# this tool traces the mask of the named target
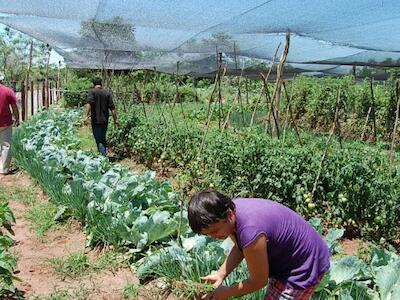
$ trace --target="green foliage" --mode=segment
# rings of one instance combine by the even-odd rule
[[[378,147],[366,147],[359,143],[350,143],[341,149],[336,141],[332,146],[314,198],[309,197],[319,163],[319,158],[324,148],[325,139],[304,135],[305,146],[298,146],[293,135],[288,133],[286,143],[266,136],[256,128],[247,131],[227,130],[222,134],[212,127],[200,152],[203,131],[195,123],[179,115],[179,107],[162,117],[156,108],[148,118],[140,117],[141,106],[129,112],[135,116],[130,124],[128,114],[122,128],[116,129],[131,135],[130,140],[114,131],[115,141],[122,144],[130,143],[129,147],[150,164],[174,165],[180,168],[182,177],[186,177],[186,183],[197,189],[214,185],[235,195],[262,195],[287,204],[306,216],[320,215],[329,223],[345,227],[347,231],[356,230],[368,237],[384,236],[390,239],[398,238],[398,223],[399,190],[397,174],[389,172],[388,163]],[[31,119],[30,124],[24,124],[16,131],[14,144],[18,163],[31,172],[58,205],[65,205],[72,215],[78,215],[81,210],[90,244],[103,243],[129,248],[131,253],[152,254],[140,262],[138,272],[142,276],[162,276],[170,279],[173,288],[181,288],[191,295],[206,287],[199,284],[199,277],[216,269],[220,264],[229,247],[192,236],[187,227],[185,218],[181,220],[179,199],[168,183],[154,180],[154,173],[149,172],[143,176],[130,173],[123,167],[109,163],[106,159],[77,150],[79,144],[75,137],[75,130],[82,112],[72,111],[59,114],[49,111]],[[397,296],[397,273],[384,269],[388,279],[376,277],[379,269],[390,265],[397,266],[397,255],[375,252],[369,264],[351,257],[335,262],[331,272],[326,278],[316,296],[327,297],[343,296],[362,297],[371,293]],[[333,252],[338,251],[337,239],[343,234],[343,230],[332,228],[325,237]],[[72,273],[85,267],[85,259],[72,260],[67,264],[59,264],[61,269]],[[228,280],[228,285],[247,276],[244,267],[240,267]],[[182,248],[174,243],[179,229],[181,233]],[[76,198],[80,199],[80,209],[76,204]],[[261,291],[257,295],[248,297],[261,297]],[[129,152],[128,147],[122,151]]]
[[[312,190],[326,142],[326,137],[302,133],[303,146],[298,145],[294,132],[287,131],[285,142],[265,135],[263,129],[256,126],[251,130],[226,130],[222,135],[214,122],[204,141],[202,151],[199,151],[203,140],[204,130],[201,128],[205,111],[184,110],[185,118],[178,107],[172,110],[167,106],[162,116],[159,112],[163,107],[147,106],[148,115],[140,118],[141,106],[122,116],[128,125],[124,125],[116,131],[111,129],[109,142],[115,146],[114,151],[121,156],[131,155],[138,161],[150,167],[178,167],[181,178],[185,178],[182,187],[188,190],[206,188],[213,186],[232,195],[265,197],[284,203],[305,216],[321,215],[329,223],[340,228],[345,228],[347,235],[359,235],[370,238],[386,237],[389,241],[398,238],[400,217],[396,212],[400,207],[400,181],[398,172],[394,172],[387,158],[386,151],[378,146],[370,146],[357,142],[345,142],[343,147],[335,140],[328,151],[313,200],[307,197]],[[136,126],[129,122],[130,114]],[[128,133],[123,135],[117,135],[118,131]]]
[[[365,120],[372,103],[371,81],[366,79],[362,82],[355,83],[353,78],[350,76],[339,78],[316,78],[299,76],[294,79],[290,85],[290,90],[292,97],[292,104],[295,117],[303,127],[321,130],[328,130],[334,119],[335,108],[339,88],[340,90],[340,102],[339,119],[342,129],[342,134],[351,137],[360,137]],[[393,121],[395,117],[395,101],[393,80],[383,84],[378,82],[373,84],[373,89],[375,108],[375,115],[377,127],[377,133],[380,138],[386,139],[393,130]],[[368,129],[369,134],[371,134],[371,127],[374,110],[371,111]]]
[[[81,36],[89,41],[94,42],[99,42],[103,44],[115,45],[116,43],[119,45],[122,43],[126,43],[130,45],[132,50],[135,43],[135,30],[134,26],[130,23],[125,21],[122,17],[117,16],[111,19],[99,21],[94,19],[89,19],[91,20],[81,22],[80,32]]]
[[[64,84],[62,88],[66,91],[63,94],[63,98],[66,106],[69,107],[80,107],[85,105],[88,91],[92,86],[92,84],[89,79],[85,78],[80,78],[69,81],[69,82]]]
[[[123,289],[123,294],[122,292],[123,299],[136,299],[139,295],[140,289],[140,285],[136,284],[128,283],[130,284],[125,285]]]
[[[29,171],[59,208],[57,218],[64,216],[72,216],[84,223],[88,237],[88,244],[95,244],[100,243],[118,246],[128,246],[139,252],[154,244],[169,240],[175,236],[181,223],[177,198],[169,183],[156,181],[154,173],[149,172],[142,176],[128,172],[126,168],[111,164],[107,158],[75,150],[79,144],[75,137],[75,129],[83,112],[72,110],[58,115],[52,111],[48,111],[31,119],[31,123],[26,123],[20,127],[16,133],[14,146],[16,159],[19,165]]]
[[[44,71],[47,64],[47,59],[51,49],[49,46],[41,42],[8,27],[5,28],[0,35],[0,60],[2,63],[0,68],[0,72],[5,75],[5,82],[9,84],[16,81],[21,81],[25,79],[26,67],[29,62],[31,42],[32,44],[32,65],[33,77],[35,78],[39,77],[40,73]]]
[[[104,253],[95,259],[90,259],[85,253],[81,252],[77,252],[69,254],[63,257],[57,258],[53,258],[48,260],[49,265],[64,279],[69,278],[75,279],[94,272],[100,272],[104,270],[109,270],[115,272],[122,266],[126,263],[126,259],[121,255],[115,252],[108,251]]]
[[[56,222],[54,218],[57,211],[57,207],[51,203],[39,203],[41,204],[36,204],[30,208],[27,214],[27,218],[32,224],[32,226],[37,236],[41,239],[45,238],[46,233],[56,225]]]
[[[395,254],[375,247],[371,255],[369,263],[364,262],[353,256],[348,256],[335,260],[331,264],[331,268],[322,281],[316,292],[315,299],[333,299],[336,297],[345,297],[351,296],[351,299],[383,299],[392,300],[396,299],[400,296],[399,289],[399,278],[398,269],[400,261],[400,257]]]
[[[63,279],[70,278],[74,279],[83,275],[88,272],[90,266],[88,257],[82,252],[76,252],[78,253],[73,253],[69,255],[64,258],[53,258],[48,261],[53,268]]]
[[[9,292],[15,292],[15,287],[13,281],[17,279],[13,274],[16,267],[16,258],[10,253],[9,248],[13,245],[13,241],[8,234],[14,235],[12,228],[12,226],[15,222],[14,216],[12,212],[8,206],[8,202],[2,201],[0,203],[0,296],[5,294]]]

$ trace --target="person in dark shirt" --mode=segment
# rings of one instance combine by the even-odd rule
[[[88,124],[89,114],[91,118],[92,131],[99,151],[103,156],[107,156],[106,149],[106,134],[108,126],[109,111],[111,111],[115,125],[118,126],[120,125],[117,117],[115,106],[112,97],[111,93],[107,90],[103,88],[101,78],[95,77],[93,81],[94,88],[90,89],[88,93],[84,120],[84,124]]]

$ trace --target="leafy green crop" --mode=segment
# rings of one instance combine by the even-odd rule
[[[9,248],[13,245],[13,241],[7,234],[15,235],[12,229],[12,226],[15,222],[14,216],[12,212],[8,206],[8,203],[1,201],[0,206],[0,296],[8,292],[15,292],[15,287],[12,280],[18,280],[18,278],[13,275],[16,264],[16,258],[10,253]]]

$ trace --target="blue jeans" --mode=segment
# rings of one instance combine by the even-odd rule
[[[107,123],[103,125],[96,124],[92,124],[92,130],[97,146],[98,150],[102,155],[107,157],[106,148],[106,134],[108,125]]]

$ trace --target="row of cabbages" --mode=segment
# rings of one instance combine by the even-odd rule
[[[154,243],[160,243],[171,238],[175,238],[180,227],[180,232],[186,232],[186,222],[181,220],[180,203],[177,194],[173,192],[171,185],[167,182],[156,181],[154,172],[147,172],[143,175],[134,174],[118,164],[110,163],[107,158],[79,150],[79,141],[76,130],[83,112],[74,110],[60,112],[50,111],[41,114],[19,128],[16,134],[15,147],[16,156],[18,163],[35,177],[50,196],[59,206],[58,218],[69,215],[79,219],[85,226],[89,244],[103,243],[118,246],[125,246],[139,252]]]

